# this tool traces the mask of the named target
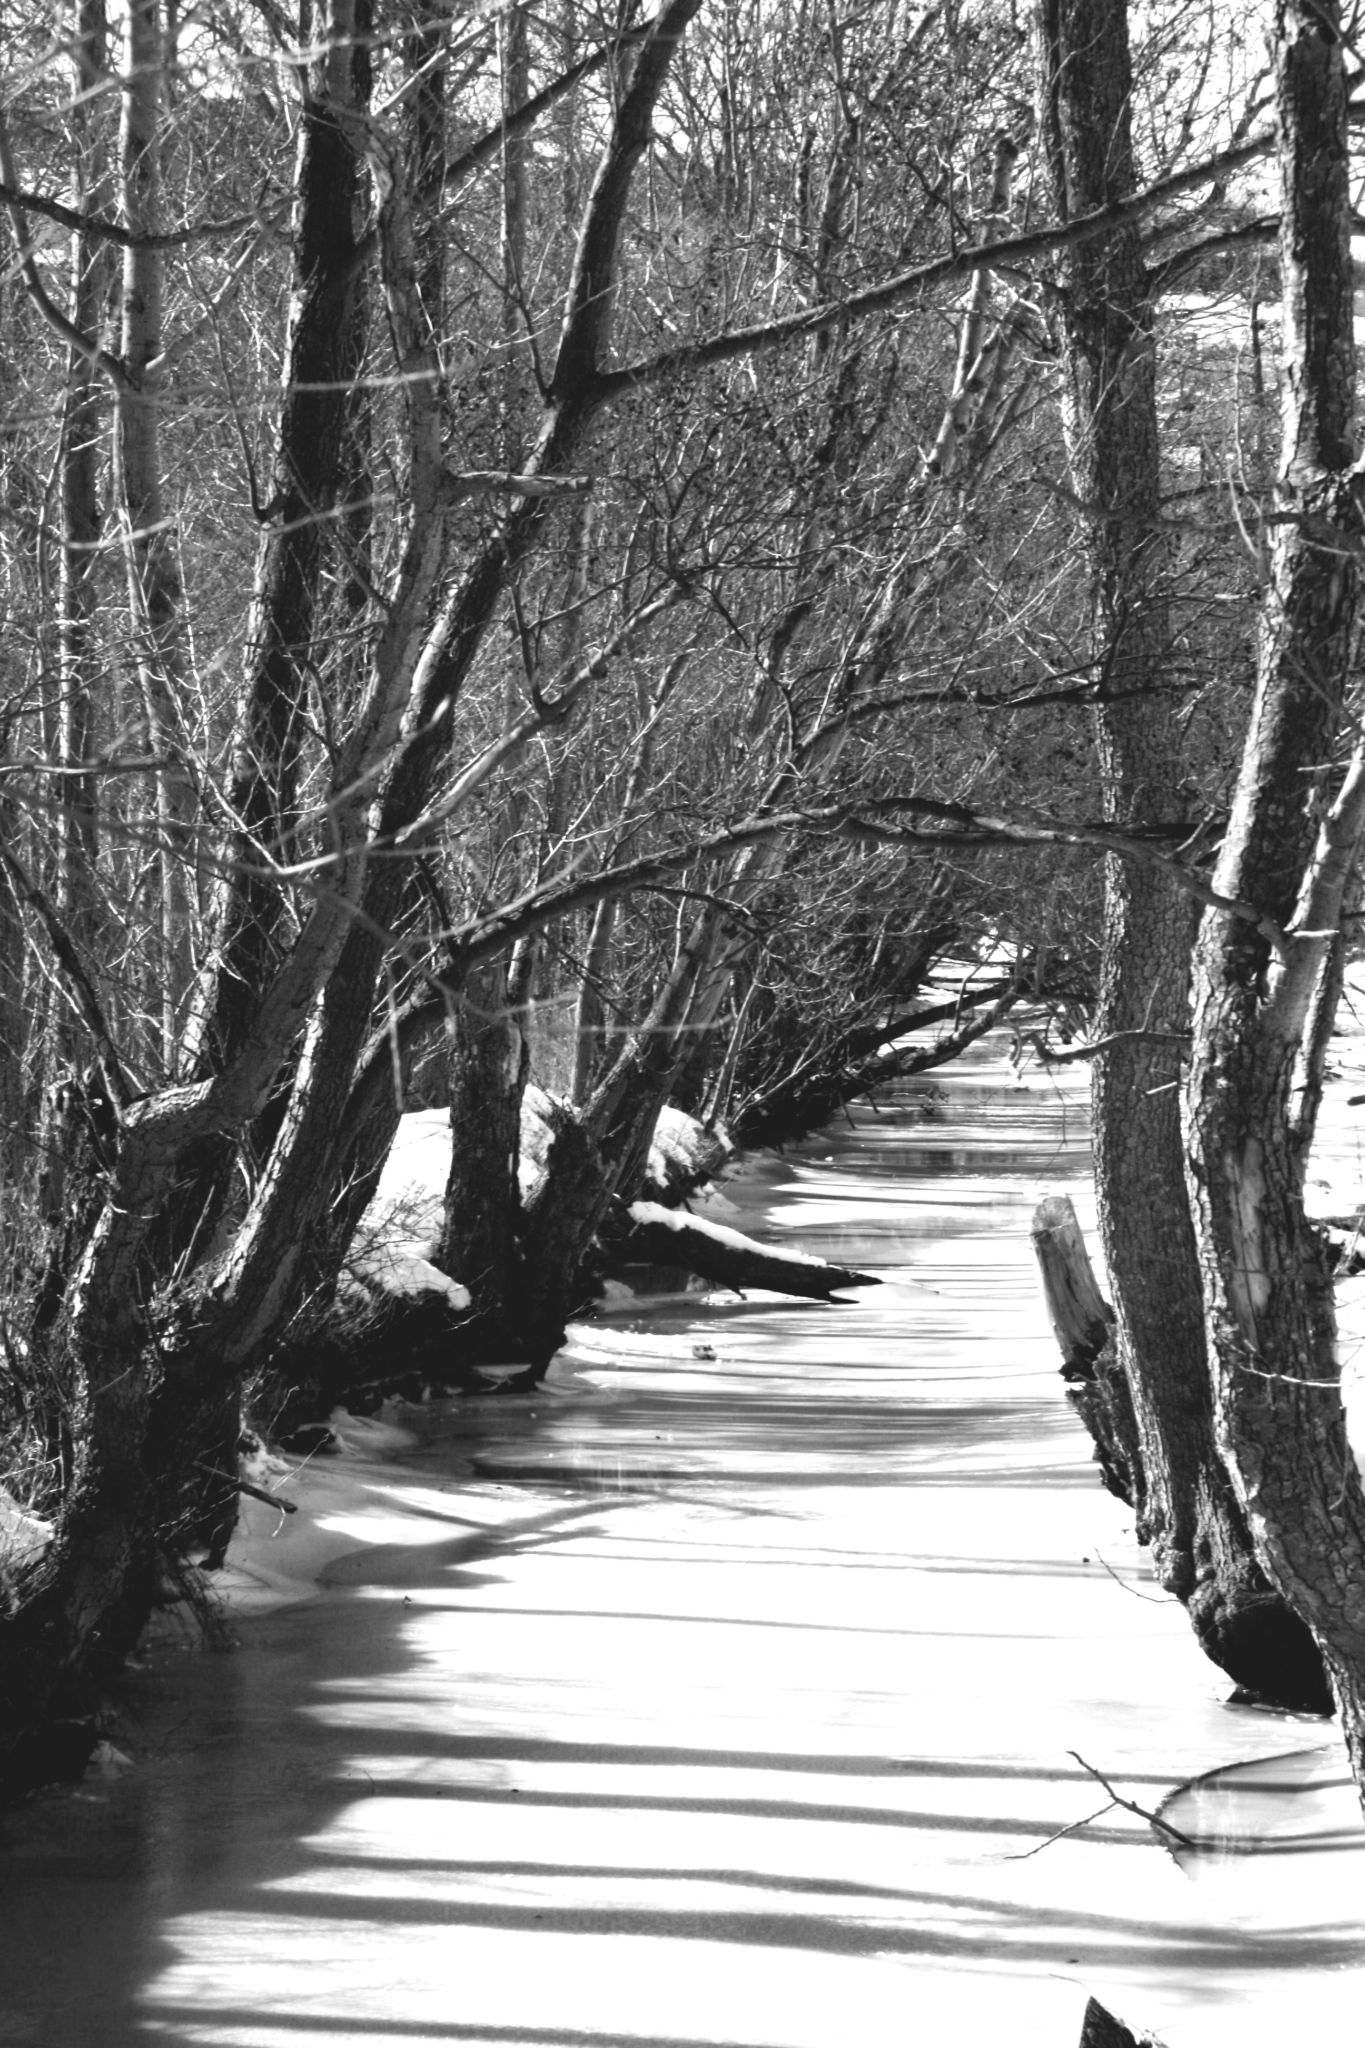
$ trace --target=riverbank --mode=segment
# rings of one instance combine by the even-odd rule
[[[363,2048],[398,2039],[544,2047],[904,2048],[905,2040],[1074,2047],[1088,1991],[1178,2048],[1279,2048],[1286,2025],[1334,2027],[1365,1988],[1365,1934],[1345,1886],[1313,1905],[1298,1882],[1298,1849],[1277,1851],[1280,1921],[1246,1918],[1216,1869],[1196,1885],[1092,1774],[1149,1811],[1188,1777],[1325,1743],[1324,1723],[1227,1707],[1177,1608],[1157,1594],[1065,1404],[1031,1269],[1026,1226],[1037,1193],[1063,1184],[1085,1205],[1084,1077],[1014,1076],[985,1058],[780,1159],[749,1160],[725,1191],[741,1222],[784,1244],[879,1272],[883,1284],[846,1308],[692,1295],[581,1325],[543,1390],[461,1404],[454,1438],[431,1409],[351,1430],[340,1455],[273,1478],[305,1505],[291,1518],[254,1499],[232,1561],[244,1648],[223,1658],[159,1647],[139,1678],[155,1743],[127,1771],[18,1817],[2,1899],[9,2037],[61,2048],[148,2043],[277,2048],[312,2037]]]

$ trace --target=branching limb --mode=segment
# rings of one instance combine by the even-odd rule
[[[139,234],[104,216],[83,214],[79,210],[47,196],[23,190],[16,183],[12,162],[7,164],[0,185],[0,200],[12,211],[47,219],[72,232],[86,234],[122,248],[165,250],[180,248],[198,241],[229,236],[259,223],[260,215],[255,212],[216,222],[208,222],[174,231]]]
[[[1061,225],[1034,230],[957,250],[902,272],[862,292],[771,321],[716,336],[708,341],[681,345],[603,375],[597,384],[601,398],[724,361],[734,360],[890,310],[935,285],[972,274],[984,268],[1002,267],[1042,256],[1110,232],[1127,221],[1140,220],[1159,205],[1267,154],[1274,141],[1273,131],[1266,129],[1195,167],[1158,180],[1128,198]]]
[[[1117,1032],[1079,1046],[1061,1049],[1048,1046],[1041,1032],[1033,1031],[1022,1034],[1022,1042],[1031,1046],[1037,1057],[1046,1065],[1057,1065],[1094,1058],[1122,1043],[1140,1041],[1186,1045],[1190,1043],[1190,1033],[1145,1029],[1135,1029]]]
[[[298,1512],[298,1503],[284,1499],[261,1488],[239,1476],[229,1474],[201,1460],[196,1460],[197,1469],[237,1491],[279,1511],[285,1516]]]
[[[9,195],[18,188],[7,126],[0,108],[0,191],[5,198],[18,251],[19,266],[27,293],[43,320],[81,357],[99,369],[118,390],[127,389],[128,377],[123,363],[83,332],[51,298],[39,273],[28,223],[19,204]],[[72,213],[77,226],[84,226],[83,216]]]
[[[1109,1795],[1112,1803],[1130,1812],[1179,1845],[1188,1849],[1193,1849],[1197,1846],[1192,1839],[1156,1814],[1117,1793],[1109,1779],[1095,1767],[1089,1764],[1079,1753],[1073,1750],[1068,1752],[1081,1767],[1102,1786]]]
[[[100,1067],[112,1098],[121,1110],[128,1106],[132,1093],[97,993],[66,927],[44,891],[32,880],[12,854],[0,844],[0,860],[17,893],[35,911],[47,935],[53,953],[71,989],[76,1006],[91,1037],[100,1050]]]

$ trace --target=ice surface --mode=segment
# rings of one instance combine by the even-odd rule
[[[1073,2048],[1088,1991],[1180,2048],[1282,2048],[1286,2036],[1354,2040],[1365,1995],[1365,1915],[1358,1811],[1326,1723],[1228,1707],[1179,1610],[1158,1592],[1064,1402],[1027,1247],[1033,1199],[1064,1186],[1086,1213],[1084,1076],[1016,1078],[986,1053],[971,1070],[780,1159],[750,1162],[726,1187],[739,1228],[880,1273],[884,1285],[845,1307],[716,1296],[628,1307],[579,1327],[543,1390],[462,1404],[443,1436],[427,1409],[369,1428],[341,1419],[344,1452],[277,1481],[304,1509],[290,1518],[252,1500],[232,1579],[245,1603],[316,1597],[246,1617],[234,1656],[157,1655],[140,1683],[147,1717],[119,1740],[139,1767],[11,1820],[0,1921],[1,2039],[68,2048],[164,2042],[238,2048],[443,2043],[505,2048]],[[1096,1782],[1151,1811],[1191,1777],[1223,1771],[1165,1810],[1206,1845],[1184,1868]]]

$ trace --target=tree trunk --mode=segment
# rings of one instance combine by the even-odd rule
[[[294,288],[270,506],[273,521],[262,543],[248,628],[246,668],[232,748],[229,813],[237,824],[213,907],[212,952],[186,1045],[185,1071],[199,1076],[219,1071],[239,1049],[255,1014],[259,994],[275,967],[290,909],[285,892],[260,856],[288,859],[297,820],[297,787],[321,585],[331,554],[330,519],[355,463],[351,398],[363,344],[363,269],[356,246],[363,173],[343,117],[359,105],[353,46],[357,32],[354,0],[319,0],[308,12],[314,46],[305,80],[298,146]]]
[[[1338,7],[1281,0],[1276,21],[1285,361],[1283,458],[1271,579],[1263,610],[1256,696],[1227,834],[1212,882],[1227,908],[1205,912],[1195,962],[1194,1044],[1185,1102],[1189,1173],[1207,1299],[1219,1442],[1266,1571],[1316,1635],[1336,1694],[1353,1767],[1365,1797],[1365,1495],[1347,1436],[1340,1392],[1332,1284],[1323,1242],[1304,1217],[1303,1188],[1341,949],[1340,922],[1365,821],[1365,754],[1359,744],[1344,777],[1334,763],[1354,656],[1362,527],[1354,432],[1354,363],[1347,95]]]
[[[1050,1320],[1062,1354],[1061,1370],[1068,1398],[1095,1443],[1095,1454],[1107,1488],[1130,1507],[1135,1506],[1141,1479],[1141,1457],[1131,1393],[1116,1353],[1113,1310],[1101,1295],[1072,1203],[1067,1196],[1045,1198],[1033,1215],[1032,1237]]]
[[[53,1343],[72,1373],[82,1453],[38,1597],[4,1636],[4,1700],[15,1716],[59,1711],[125,1648],[145,1615],[160,1563],[219,1502],[204,1489],[186,1501],[184,1477],[220,1436],[243,1375],[294,1316],[318,1225],[335,1198],[348,1141],[344,1116],[373,1025],[384,954],[409,902],[411,866],[431,836],[424,815],[448,763],[452,709],[514,571],[542,538],[544,501],[527,494],[459,575],[447,559],[444,426],[435,353],[423,331],[401,164],[382,125],[358,119],[353,69],[368,53],[363,0],[336,0],[313,31],[301,134],[299,287],[280,440],[278,527],[268,539],[230,779],[235,834],[184,1083],[135,1096],[95,1017],[85,1021],[107,1056],[120,1124],[98,1211],[54,1318]],[[364,259],[355,234],[356,149],[375,159],[380,201],[376,231],[408,435],[405,551],[324,782],[325,887],[290,889],[260,856],[291,855],[312,677],[309,651],[320,571],[318,507],[306,493],[310,467],[343,440],[354,329],[345,314]],[[571,462],[604,400],[603,369],[626,204],[673,54],[700,0],[671,0],[639,43],[583,226],[543,428],[527,468],[553,478]],[[232,1214],[224,1202],[239,1133],[269,1142],[248,1160],[248,1195]],[[586,1146],[583,1185],[595,1202],[601,1177]],[[377,837],[389,858],[368,859]]]
[[[56,796],[61,833],[57,904],[76,945],[85,946],[95,934],[98,813],[95,777],[92,769],[94,706],[100,694],[94,628],[99,598],[99,548],[102,524],[99,496],[103,427],[108,401],[107,382],[83,349],[72,346],[68,356],[61,447],[62,534],[59,631],[61,690],[58,717],[58,751],[63,772]],[[98,96],[109,84],[105,0],[79,0],[72,47],[74,88],[69,116],[82,212],[97,213],[111,198]],[[71,267],[71,320],[82,336],[97,338],[112,269],[108,247],[100,237],[78,230],[73,236]]]
[[[1179,1039],[1188,1026],[1188,965],[1195,924],[1192,902],[1158,866],[1109,860],[1106,871],[1104,943],[1095,1036],[1108,1044],[1094,1068],[1095,1163],[1101,1232],[1117,1316],[1117,1355],[1128,1381],[1141,1445],[1133,1501],[1159,1582],[1185,1604],[1204,1652],[1249,1692],[1286,1706],[1326,1706],[1325,1686],[1313,1643],[1267,1582],[1217,1452],[1207,1367],[1200,1271],[1187,1201],[1179,1113]],[[1097,727],[1108,818],[1128,830],[1187,821],[1186,776],[1175,696],[1161,516],[1155,349],[1150,290],[1135,221],[1075,244],[1065,262],[1068,440],[1076,490],[1088,513],[1084,541],[1092,588],[1092,659],[1103,684]],[[1045,0],[1040,12],[1043,130],[1063,219],[1121,202],[1137,186],[1131,134],[1132,76],[1125,7],[1110,0]]]
[[[529,1363],[528,1380],[541,1381],[564,1337],[564,1326],[581,1297],[580,1274],[610,1200],[604,1164],[591,1130],[566,1108],[556,1111],[543,1182],[528,1201],[523,1234],[525,1299],[521,1320]]]
[[[497,961],[472,973],[451,1021],[448,1066],[452,1144],[451,1165],[444,1196],[442,1233],[433,1263],[467,1287],[471,1298],[471,1315],[461,1332],[461,1350],[476,1361],[503,1362],[527,1357],[528,1335],[519,1325],[526,1285],[521,1248],[522,1207],[519,1183],[521,1106],[528,1072],[527,1051],[505,964]]]

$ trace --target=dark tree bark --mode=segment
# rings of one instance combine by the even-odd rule
[[[1145,2032],[1137,2036],[1096,1999],[1092,1998],[1087,2002],[1078,2048],[1161,2048],[1156,2038]]]
[[[471,1315],[460,1331],[461,1353],[479,1363],[526,1359],[529,1334],[520,1325],[527,1281],[522,1260],[522,1205],[519,1181],[521,1111],[529,1065],[514,977],[502,962],[494,962],[471,973],[451,1019],[448,1064],[452,1157],[444,1198],[442,1231],[433,1261],[469,1289]]]
[[[354,468],[353,389],[363,346],[363,275],[357,247],[364,169],[345,116],[362,105],[354,50],[357,28],[355,0],[320,0],[310,11],[315,49],[305,80],[298,155],[294,297],[275,468],[270,483],[271,528],[262,544],[248,634],[247,672],[233,745],[229,803],[237,828],[214,909],[213,951],[189,1045],[187,1071],[199,1077],[219,1071],[240,1048],[281,952],[280,929],[289,908],[284,888],[264,870],[272,859],[288,860],[297,819],[297,777],[309,701],[314,628],[322,576],[333,545],[329,519]]]
[[[1365,752],[1359,744],[1342,772],[1345,693],[1355,658],[1363,520],[1356,460],[1347,83],[1338,7],[1282,0],[1275,17],[1285,343],[1284,436],[1273,566],[1262,618],[1256,697],[1227,835],[1213,878],[1220,897],[1241,907],[1206,912],[1196,953],[1193,1052],[1185,1102],[1189,1173],[1206,1292],[1220,1445],[1266,1571],[1317,1636],[1332,1681],[1355,1774],[1365,1794],[1365,1496],[1344,1424],[1331,1278],[1324,1243],[1304,1217],[1304,1181],[1341,961],[1340,925],[1365,823]]]
[[[1314,1644],[1267,1580],[1217,1452],[1205,1346],[1203,1291],[1187,1199],[1179,1114],[1179,1039],[1188,1022],[1188,966],[1195,925],[1194,906],[1159,867],[1110,859],[1106,866],[1104,944],[1095,1037],[1107,1043],[1094,1068],[1094,1129],[1099,1217],[1117,1318],[1117,1353],[1129,1385],[1141,1448],[1133,1504],[1160,1583],[1185,1604],[1202,1649],[1240,1685],[1281,1705],[1326,1709],[1329,1701]],[[1096,723],[1108,817],[1125,830],[1194,823],[1189,814],[1181,728],[1177,720],[1161,514],[1155,347],[1150,290],[1136,221],[1074,244],[1063,264],[1070,453],[1077,494],[1088,511],[1084,541],[1092,588],[1092,659],[1103,683]],[[1110,0],[1044,0],[1040,10],[1043,132],[1063,220],[1123,201],[1137,186],[1131,132],[1132,75],[1125,7]]]
[[[1141,1489],[1142,1459],[1131,1393],[1116,1352],[1114,1311],[1101,1295],[1070,1198],[1063,1196],[1046,1198],[1034,1213],[1032,1236],[1050,1320],[1062,1354],[1062,1375],[1069,1400],[1091,1436],[1106,1487],[1129,1507],[1135,1507]]]

